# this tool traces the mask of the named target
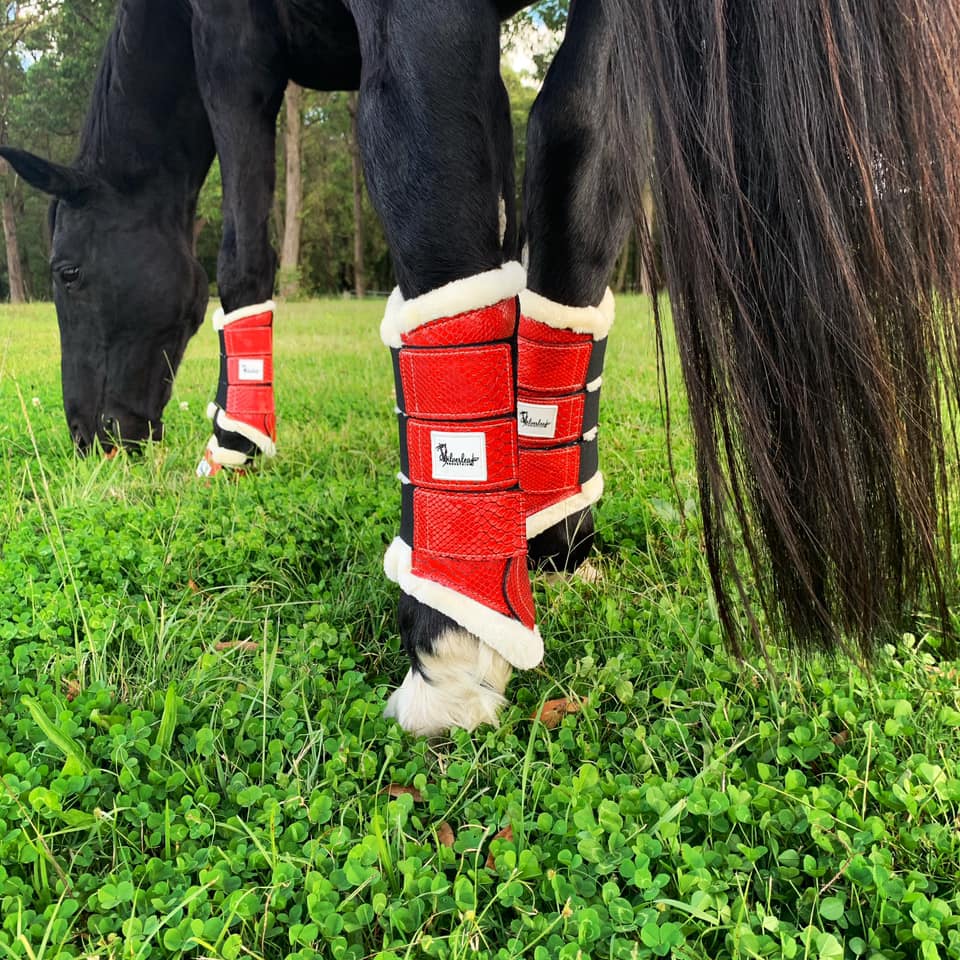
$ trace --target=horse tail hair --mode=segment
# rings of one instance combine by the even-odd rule
[[[949,589],[956,580],[951,558],[948,471],[958,462],[954,417],[958,392],[958,290],[960,278],[960,2],[953,0],[606,0],[618,39],[614,65],[624,96],[616,111],[638,203],[643,178],[650,172],[661,227],[662,255],[691,417],[709,571],[725,632],[738,648],[745,616],[754,635],[760,630],[754,610],[763,610],[769,632],[799,648],[869,654],[921,612],[949,632]]]

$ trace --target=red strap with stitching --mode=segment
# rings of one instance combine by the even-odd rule
[[[400,349],[400,367],[406,411],[409,416],[443,420],[477,419],[512,413],[514,406],[511,345],[505,343],[449,348],[417,349]]]
[[[443,464],[442,452],[456,453],[456,441],[449,442],[450,437],[464,436],[472,439],[479,429],[475,423],[439,423],[411,420],[407,423],[408,479],[417,487],[440,489],[456,489],[463,484],[471,490],[503,489],[515,483],[518,475],[518,463],[515,421],[511,418],[491,421],[481,428],[485,439],[485,462],[487,479],[483,481],[472,479],[457,480],[455,475],[439,479],[434,478],[434,463]]]

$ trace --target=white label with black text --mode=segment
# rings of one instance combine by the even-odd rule
[[[435,480],[475,481],[487,481],[487,472],[485,434],[481,432],[462,432],[450,433],[431,430],[432,476]]]
[[[241,358],[238,362],[238,379],[242,381],[259,381],[263,380],[264,363],[262,359],[257,359]]]
[[[523,402],[517,402],[518,434],[522,436],[537,438],[554,438],[556,434],[558,406],[547,404],[535,404]]]

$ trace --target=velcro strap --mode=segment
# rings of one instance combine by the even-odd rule
[[[223,343],[226,354],[230,357],[243,357],[272,355],[272,326],[241,326],[245,321],[241,320],[222,328]]]
[[[577,440],[585,433],[597,426],[599,414],[599,391],[581,392],[563,397],[556,397],[532,395],[524,391],[519,396],[517,407],[518,432],[521,445],[525,447],[555,446]]]
[[[506,342],[466,347],[422,349],[400,348],[396,363],[399,376],[398,406],[411,417],[436,420],[484,419],[513,413],[514,407],[514,390],[512,372],[512,349]]]
[[[413,548],[441,556],[467,560],[500,559],[525,554],[527,549],[523,518],[524,514],[522,494],[518,491],[466,494],[417,488],[413,492]]]
[[[518,386],[521,390],[548,394],[563,394],[583,390],[588,382],[588,373],[594,347],[592,340],[568,344],[544,343],[520,337],[518,339]]]
[[[455,346],[509,340],[513,335],[517,322],[519,306],[517,297],[510,297],[490,306],[468,311],[452,316],[426,322],[415,329],[402,335],[403,343],[410,346],[425,347]]]
[[[275,409],[274,402],[274,392],[272,386],[244,386],[230,385],[227,389],[226,403],[225,410],[230,417],[258,414],[273,414]]]
[[[525,493],[542,494],[577,489],[598,471],[598,455],[596,438],[579,443],[546,449],[520,449],[520,484]]]
[[[493,421],[464,423],[442,423],[409,419],[400,416],[402,470],[414,485],[431,488],[467,488],[473,490],[491,490],[513,486],[518,482],[518,463],[512,418]]]

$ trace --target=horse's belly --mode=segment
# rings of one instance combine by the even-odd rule
[[[290,78],[304,87],[322,90],[337,90],[358,89],[360,79],[360,51],[356,28],[351,14],[339,0],[277,0],[280,16],[287,34]]]

